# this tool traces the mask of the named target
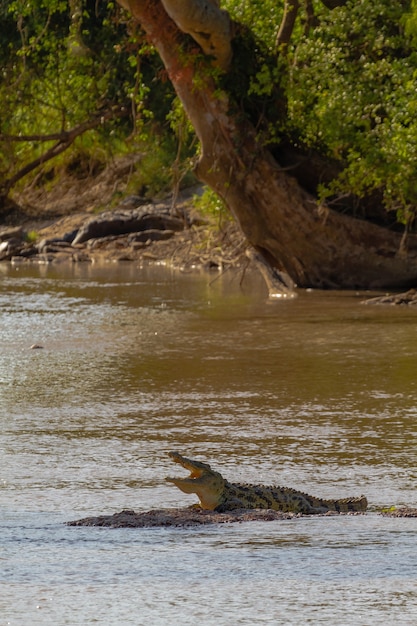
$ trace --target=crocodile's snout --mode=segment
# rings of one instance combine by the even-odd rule
[[[224,487],[224,479],[218,472],[214,472],[209,465],[201,462],[189,459],[174,451],[170,451],[168,454],[170,458],[190,472],[190,476],[186,478],[167,477],[165,481],[175,484],[179,489],[185,493],[196,493],[199,498],[201,508],[214,510],[221,503]]]

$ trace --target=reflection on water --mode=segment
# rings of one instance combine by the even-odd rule
[[[371,513],[364,517],[323,518],[191,529],[116,530],[67,528],[62,522],[89,514],[191,504],[194,500],[163,481],[174,469],[165,453],[172,448],[209,462],[230,479],[289,485],[326,498],[366,494],[372,509],[397,504],[416,506],[416,357],[417,314],[414,310],[364,307],[356,294],[302,292],[294,301],[267,303],[263,286],[248,276],[240,288],[239,277],[175,274],[166,269],[80,265],[52,268],[14,268],[0,264],[0,319],[2,354],[0,361],[0,509],[2,513],[0,614],[9,624],[164,624],[345,623],[347,614],[358,624],[415,623],[417,601],[415,593],[417,520],[390,520]]]

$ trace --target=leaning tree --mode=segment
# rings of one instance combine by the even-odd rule
[[[285,95],[278,90],[272,97],[268,93],[268,106],[262,106],[261,97],[238,97],[236,83],[246,85],[244,73],[253,71],[260,48],[249,29],[232,20],[227,12],[219,7],[218,0],[118,0],[138,22],[159,54],[201,144],[201,152],[196,171],[197,177],[211,187],[222,199],[237,221],[249,243],[270,267],[277,270],[286,285],[292,281],[301,287],[332,288],[373,288],[410,286],[417,280],[417,237],[356,216],[335,210],[324,202],[319,203],[316,198],[280,157],[279,140],[273,145],[264,138],[265,117],[272,114],[279,123],[279,117],[286,115]],[[300,0],[286,0],[283,18],[277,33],[276,60],[285,56],[293,31]],[[348,0],[321,0],[330,12]],[[312,4],[305,0],[311,27],[314,27],[314,15],[308,11]]]

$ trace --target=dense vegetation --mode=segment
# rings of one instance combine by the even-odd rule
[[[280,86],[285,93],[286,115],[277,120],[269,139],[274,142],[274,133],[291,139],[293,144],[326,157],[333,177],[318,186],[318,194],[324,199],[337,201],[348,196],[357,200],[373,197],[382,202],[387,210],[394,212],[392,218],[404,223],[413,220],[417,202],[417,182],[415,174],[417,167],[417,1],[351,0],[331,11],[320,2],[305,2],[300,8],[291,40],[284,54],[275,48],[277,28],[283,3],[253,0],[241,3],[229,0],[227,6],[235,18],[249,26],[262,43],[269,56],[269,62],[264,62],[252,79],[251,90],[254,97],[264,95],[264,104],[273,93],[271,85]]]
[[[31,177],[36,176],[35,184],[48,184],[65,171],[83,175],[97,172],[111,158],[132,151],[143,152],[151,137],[153,145],[150,154],[155,163],[145,164],[150,170],[148,178],[138,180],[138,185],[145,186],[153,176],[157,186],[167,183],[162,168],[169,169],[176,147],[169,129],[169,115],[173,116],[173,90],[167,81],[155,79],[161,75],[162,66],[157,55],[152,52],[139,29],[116,3],[85,0],[72,0],[68,3],[61,0],[7,0],[0,5],[0,25],[2,36],[0,51],[2,69],[0,91],[2,106],[0,121],[0,187],[5,195],[17,184],[26,184]]]
[[[376,197],[389,213],[390,219],[412,226],[417,205],[417,0],[350,0],[331,11],[319,0],[305,1],[300,8],[289,45],[276,49],[277,30],[283,16],[284,0],[226,0],[224,6],[241,26],[236,41],[239,51],[230,77],[234,82],[234,97],[250,115],[257,114],[259,131],[274,150],[285,139],[305,154],[320,155],[328,164],[332,175],[318,179],[318,195],[330,202],[349,196],[359,205],[361,200]],[[142,151],[151,142],[153,159],[158,145],[159,162],[149,173],[163,186],[176,172],[170,166],[178,152],[178,136],[184,144],[182,173],[190,162],[192,138],[161,64],[140,30],[116,3],[85,0],[7,0],[0,5],[1,48],[0,182],[6,195],[28,170],[42,184],[64,167],[92,169],[102,166],[109,157],[131,151]],[[258,59],[246,59],[244,53],[246,36],[257,38]],[[262,113],[268,109],[268,125],[262,124]],[[45,154],[55,155],[60,155],[45,164]],[[168,175],[160,177],[162,161]]]

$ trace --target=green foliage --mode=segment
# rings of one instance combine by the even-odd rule
[[[282,18],[284,4],[283,0],[277,2],[276,0],[226,0],[222,5],[230,14],[233,20],[240,24],[244,25],[251,33],[255,40],[262,43],[262,47],[270,53],[275,53],[275,42],[277,30],[277,26],[280,22]]]
[[[28,232],[27,231],[25,238],[26,242],[30,243],[34,243],[38,240],[39,236],[38,232],[33,230]]]
[[[323,200],[348,194],[361,198],[377,193],[388,209],[395,212],[399,221],[412,222],[417,205],[417,90],[417,0],[350,0],[330,12],[320,0],[312,0],[316,21],[308,20],[305,3],[301,3],[291,43],[284,56],[275,49],[277,32],[284,13],[284,0],[223,0],[222,5],[239,25],[235,28],[233,66],[227,75],[217,77],[219,86],[230,94],[234,114],[243,114],[253,122],[264,145],[280,143],[282,136],[339,162],[341,174],[318,190]],[[57,158],[58,166],[96,167],[112,155],[131,150],[147,152],[131,183],[132,190],[149,196],[180,183],[192,168],[196,151],[194,134],[168,82],[161,79],[162,64],[141,32],[114,1],[98,2],[94,0],[5,0],[0,3],[1,57],[0,90],[0,181],[46,151],[54,142],[11,140],[11,136],[44,135],[66,131],[114,105],[123,105],[130,115],[115,118],[79,137],[69,153]],[[212,192],[205,193],[198,207],[207,214],[223,216],[222,204]]]
[[[281,83],[280,65],[275,55],[270,53],[267,47],[255,37],[251,29],[244,26],[238,26],[232,43],[234,61],[228,73],[219,78],[219,86],[227,91],[234,110],[234,114],[238,116],[245,116],[257,129],[259,141],[264,144],[276,142],[282,129],[285,118],[284,112],[285,106],[285,99]]]
[[[255,125],[264,144],[279,143],[281,136],[290,137],[293,142],[306,150],[312,149],[340,164],[340,174],[333,181],[317,188],[322,200],[350,195],[360,199],[377,193],[388,210],[394,211],[399,221],[406,223],[412,221],[417,205],[417,93],[415,87],[417,75],[417,0],[348,0],[345,5],[330,11],[318,0],[312,2],[315,19],[311,20],[306,12],[306,4],[301,3],[291,43],[285,55],[279,55],[275,49],[276,36],[284,11],[284,0],[227,0],[225,5],[234,19],[246,27],[239,28],[234,42],[235,50],[235,64],[223,83],[238,105]]]
[[[213,220],[219,225],[231,219],[230,214],[221,198],[210,188],[206,187],[201,195],[197,196],[194,196],[193,201],[194,206],[201,214],[201,215]]]
[[[144,197],[152,198],[156,196],[161,192],[166,194],[171,187],[172,181],[172,177],[171,164],[175,157],[175,145],[170,137],[162,137],[154,136],[151,145],[148,141],[143,147],[145,151],[139,167],[131,177],[128,189],[133,193],[139,194]]]
[[[408,37],[410,38],[415,49],[417,46],[417,0],[411,0],[411,6],[409,12],[406,13],[404,17],[403,22],[405,26],[405,31]]]
[[[397,211],[401,221],[417,203],[417,184],[414,176],[417,166],[417,93],[415,87],[417,72],[417,57],[404,34],[402,25],[410,3],[385,0],[356,2],[349,0],[346,5],[322,16],[320,24],[308,36],[299,40],[292,50],[287,87],[290,128],[299,141],[339,160],[345,165],[341,175],[329,185],[321,188],[322,197],[348,193],[361,197],[377,190],[382,193],[386,207]]]
[[[165,196],[171,192],[177,181],[176,176],[175,164],[178,157],[178,142],[173,134],[156,132],[135,144],[135,151],[143,154],[140,164],[130,177],[127,191],[148,198],[154,198],[160,196]],[[189,151],[184,147],[184,154],[181,158],[181,163],[184,168],[181,173],[179,182],[183,185],[194,184],[195,180],[191,172]]]
[[[59,167],[65,162],[85,161],[85,155],[89,153],[95,162],[98,158],[105,161],[118,152],[136,148],[135,142],[146,137],[150,122],[164,121],[172,99],[172,89],[169,83],[154,82],[155,75],[161,70],[161,62],[145,40],[142,33],[115,2],[96,2],[92,0],[7,0],[0,6],[0,15],[2,71],[0,75],[0,97],[2,104],[0,115],[0,179],[6,179],[46,152],[58,140],[44,141],[43,137],[68,131],[117,105],[125,107],[128,115],[116,116],[79,137],[69,151],[54,160],[53,167]],[[31,141],[15,140],[23,136],[33,136]]]

